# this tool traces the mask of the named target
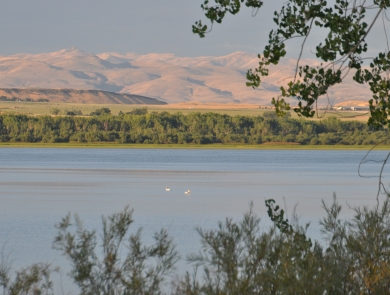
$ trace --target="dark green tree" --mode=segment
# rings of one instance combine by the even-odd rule
[[[144,115],[148,113],[148,109],[147,107],[143,107],[141,108],[134,108],[132,111],[128,112],[127,113],[127,114],[138,115]]]
[[[60,109],[59,109],[55,107],[54,107],[50,109],[50,114],[57,115],[60,113]]]
[[[101,109],[96,109],[95,111],[90,113],[90,116],[99,116],[105,114],[111,114],[111,110],[108,108],[99,108]]]

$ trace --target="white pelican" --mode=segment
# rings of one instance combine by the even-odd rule
[[[166,187],[166,191],[170,191],[170,188],[168,187]]]
[[[192,191],[189,190],[185,191],[185,194],[190,194],[191,192]]]

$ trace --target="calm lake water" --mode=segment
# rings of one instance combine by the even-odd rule
[[[145,149],[34,149],[0,148],[0,245],[5,245],[6,252],[12,252],[15,269],[36,262],[48,262],[62,265],[66,260],[50,247],[55,233],[54,224],[69,212],[80,214],[87,227],[99,229],[101,216],[120,211],[128,204],[133,208],[135,221],[133,230],[143,227],[144,240],[150,243],[153,233],[162,227],[168,228],[175,241],[182,256],[198,250],[200,243],[194,227],[214,228],[217,222],[227,217],[240,218],[249,207],[249,203],[253,200],[256,213],[261,216],[265,227],[270,226],[263,201],[272,198],[283,204],[284,200],[290,212],[297,203],[297,212],[303,222],[312,221],[311,234],[317,236],[318,219],[323,216],[321,200],[331,201],[334,191],[344,207],[345,216],[351,216],[353,212],[346,206],[375,205],[380,163],[370,162],[363,166],[362,173],[373,178],[360,178],[357,171],[359,163],[365,155],[365,151],[319,151],[209,150]],[[370,160],[381,160],[387,155],[384,151],[371,153]],[[178,268],[186,268],[184,258]],[[190,195],[183,194],[188,189],[192,190]],[[170,186],[170,193],[164,190]],[[390,182],[385,178],[384,183]]]

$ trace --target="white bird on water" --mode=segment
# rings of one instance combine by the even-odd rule
[[[189,190],[185,191],[185,194],[190,194],[191,192],[192,191]]]
[[[168,187],[166,187],[166,191],[170,191],[170,188]]]

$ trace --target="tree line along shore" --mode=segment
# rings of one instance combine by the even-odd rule
[[[136,144],[249,144],[284,143],[306,145],[369,145],[383,143],[388,137],[388,128],[382,128],[377,130],[360,121],[342,121],[336,118],[332,117],[318,121],[314,121],[287,117],[277,117],[274,112],[266,112],[261,116],[232,116],[224,114],[210,113],[201,114],[196,112],[185,115],[181,113],[156,112],[148,113],[146,108],[135,109],[131,112],[112,115],[109,109],[103,108],[95,111],[88,116],[78,116],[74,114],[63,116],[32,116],[17,114],[0,114],[0,142],[61,143],[74,142],[87,143],[102,142]]]

